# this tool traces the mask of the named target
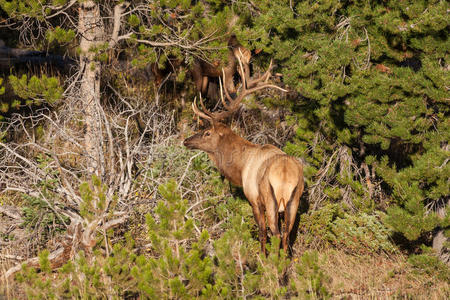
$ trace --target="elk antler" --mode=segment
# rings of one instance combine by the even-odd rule
[[[238,110],[241,102],[245,97],[259,90],[267,88],[274,88],[286,92],[284,89],[276,85],[268,83],[268,81],[271,76],[272,60],[271,61],[268,70],[260,77],[253,79],[249,77],[249,68],[244,68],[240,56],[237,56],[239,64],[239,72],[242,82],[241,92],[233,99],[229,94],[226,88],[222,89],[222,82],[226,81],[224,69],[222,71],[223,75],[219,83],[220,87],[221,101],[226,111],[214,112],[207,110],[200,94],[200,102],[203,112],[198,109],[195,98],[192,106],[194,113],[200,117],[208,120],[212,122],[223,120]],[[223,96],[224,94],[229,103],[226,102]]]
[[[272,61],[271,59],[271,61],[268,69],[263,75],[258,78],[254,79],[250,78],[250,72],[249,65],[250,57],[247,49],[245,47],[243,53],[240,47],[238,50],[240,54],[236,54],[237,59],[239,63],[239,67],[238,71],[240,74],[241,78],[245,79],[247,88],[251,88],[256,86],[257,85],[262,81],[267,82],[271,75]]]
[[[206,119],[210,121],[213,121],[213,117],[206,113],[204,113],[200,110],[198,108],[196,102],[196,96],[192,105],[193,112],[198,116],[202,118]],[[202,100],[201,93],[199,93],[200,97],[200,100],[202,108],[204,107],[203,101]],[[208,112],[210,111],[206,110],[204,111]]]

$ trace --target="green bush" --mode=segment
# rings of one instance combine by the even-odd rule
[[[319,247],[334,246],[350,253],[358,254],[375,253],[383,252],[390,253],[398,251],[391,239],[392,231],[387,228],[381,221],[383,216],[381,212],[371,215],[364,213],[351,213],[347,212],[337,204],[330,204],[308,214],[301,215],[300,228],[303,235],[301,238],[305,243],[307,247]]]
[[[450,282],[450,271],[447,265],[441,261],[439,259],[433,252],[431,248],[422,247],[423,254],[412,255],[408,258],[408,262],[413,266],[417,274],[427,274],[432,276],[436,276],[440,280]]]
[[[15,94],[19,97],[23,99],[31,101],[30,104],[32,103],[36,105],[42,104],[43,102],[53,104],[62,97],[63,89],[60,84],[59,78],[55,77],[48,77],[45,75],[40,76],[42,77],[33,76],[28,79],[27,75],[23,75],[19,78],[13,75],[9,75],[9,82]]]
[[[351,214],[347,214],[342,218],[338,218],[332,223],[331,230],[334,236],[334,243],[337,248],[342,247],[348,252],[357,254],[366,253],[378,253],[382,252],[391,253],[398,251],[390,238],[392,233],[381,221],[380,212],[374,215],[369,215],[365,213]]]
[[[92,253],[79,252],[74,260],[68,262],[60,269],[52,269],[49,260],[49,253],[46,249],[39,256],[40,267],[36,269],[24,265],[21,272],[16,275],[17,282],[30,300],[45,297],[50,299],[69,298],[138,297],[142,299],[176,299],[209,298],[232,299],[247,297],[281,299],[291,296],[325,298],[328,294],[325,285],[328,280],[318,262],[317,253],[305,253],[298,262],[290,260],[280,248],[280,240],[274,237],[267,246],[268,256],[260,255],[256,226],[248,204],[239,199],[230,200],[229,206],[222,207],[222,211],[234,212],[224,223],[224,233],[216,240],[212,242],[207,231],[198,232],[195,228],[195,220],[186,215],[187,201],[182,199],[176,190],[176,181],[169,181],[158,188],[162,198],[152,213],[147,215],[148,245],[144,254],[137,248],[130,234],[125,234],[125,239],[113,245],[111,251],[105,251],[100,241],[95,247]],[[104,236],[98,236],[99,242]]]
[[[328,282],[332,279],[324,272],[320,266],[322,262],[319,262],[318,255],[318,251],[308,251],[303,254],[300,259],[300,263],[296,265],[296,280],[292,282],[295,287],[300,293],[298,298],[307,299],[330,299],[330,294],[325,285]]]

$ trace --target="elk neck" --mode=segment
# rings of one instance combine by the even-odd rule
[[[242,178],[242,173],[246,163],[249,159],[249,157],[253,151],[250,151],[258,146],[246,140],[231,131],[222,137],[220,144],[216,151],[208,153],[209,157],[215,164],[221,173],[231,182],[236,185],[241,186],[243,185]]]

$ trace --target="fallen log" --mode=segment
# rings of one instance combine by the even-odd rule
[[[64,73],[69,72],[72,67],[77,65],[77,62],[71,58],[55,54],[35,50],[16,48],[11,48],[4,45],[0,39],[0,72],[10,73],[11,68],[18,68],[25,67],[29,68],[38,67],[46,67],[55,68],[59,71]]]

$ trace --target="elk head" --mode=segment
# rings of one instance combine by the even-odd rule
[[[190,149],[196,149],[204,151],[207,153],[214,153],[218,149],[221,139],[232,130],[225,125],[219,122],[212,122],[212,126],[208,129],[203,130],[188,138],[184,142],[184,146]]]

